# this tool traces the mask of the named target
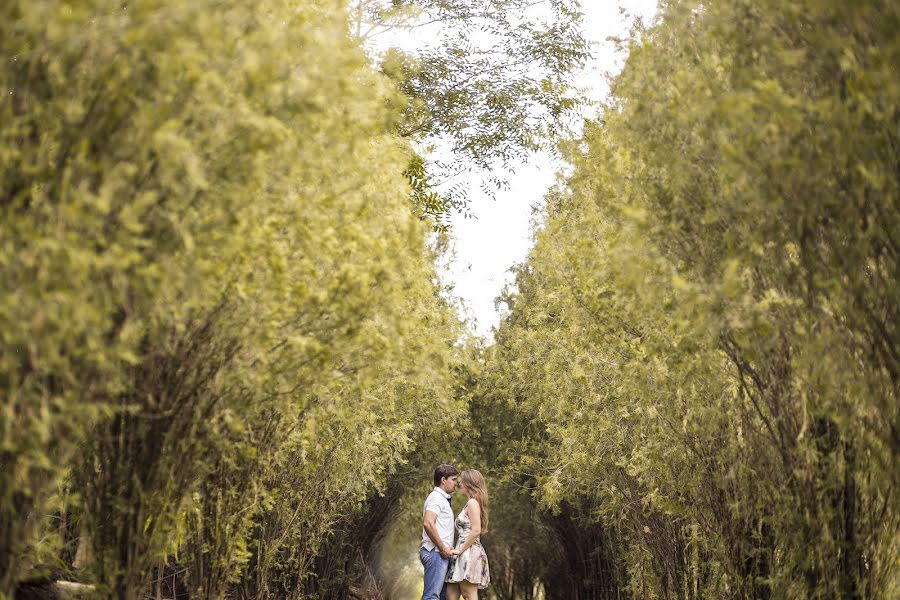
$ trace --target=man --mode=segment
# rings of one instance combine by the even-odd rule
[[[445,600],[445,582],[454,539],[454,517],[451,506],[451,495],[456,488],[459,472],[452,465],[442,464],[436,467],[434,473],[434,488],[425,501],[423,512],[423,529],[420,556],[424,569],[424,586],[422,600]]]

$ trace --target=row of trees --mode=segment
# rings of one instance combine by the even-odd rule
[[[614,80],[611,102],[568,152],[574,171],[547,200],[544,226],[507,299],[510,310],[476,378],[471,409],[483,438],[492,440],[496,471],[531,492],[534,509],[544,523],[568,528],[564,577],[544,580],[549,598],[617,598],[626,591],[638,598],[888,598],[900,594],[898,480],[900,350],[900,86],[894,69],[900,59],[900,10],[895,2],[736,0],[711,2],[665,1],[658,26],[635,32],[625,70]]]
[[[351,587],[366,582],[366,567],[408,487],[426,481],[436,453],[443,457],[466,413],[458,387],[464,330],[438,279],[429,234],[444,227],[448,211],[465,203],[465,190],[438,196],[433,177],[453,173],[427,156],[427,144],[443,138],[459,159],[483,168],[544,144],[578,103],[563,81],[586,55],[573,0],[555,0],[537,16],[526,0],[296,1],[69,0],[44,2],[14,1],[0,5],[0,282],[0,597],[10,597],[24,580],[62,574],[95,584],[101,595],[125,598],[187,594],[193,597],[346,597]],[[443,37],[421,49],[391,50],[373,41],[384,32],[437,25]],[[465,31],[480,29],[484,45],[468,44]]]
[[[323,539],[387,479],[413,447],[455,415],[451,371],[461,330],[452,309],[441,299],[426,236],[429,227],[412,213],[405,170],[415,153],[396,132],[402,98],[391,81],[376,71],[349,32],[343,2],[198,2],[85,0],[76,2],[5,2],[0,10],[0,134],[2,138],[0,296],[0,597],[10,597],[19,580],[79,564],[77,577],[118,598],[142,598],[164,571],[195,597],[221,597],[228,588],[245,597],[297,597],[304,592]],[[426,416],[419,410],[422,397],[446,409]]]
[[[435,458],[483,467],[492,481],[492,531],[486,538],[497,598],[601,598],[876,598],[899,594],[897,509],[900,254],[898,8],[888,1],[665,1],[658,26],[634,32],[628,61],[602,116],[565,150],[574,170],[548,199],[544,225],[507,301],[510,310],[491,348],[469,354],[460,343],[463,331],[440,288],[426,236],[466,195],[437,196],[433,175],[452,172],[411,145],[441,139],[470,164],[486,167],[541,144],[578,105],[563,81],[585,55],[573,0],[553,0],[536,13],[528,0],[459,0],[294,2],[70,0],[0,4],[0,211],[0,597],[10,597],[25,578],[71,570],[109,596],[344,598],[365,579],[391,593],[366,566],[389,562],[390,544],[419,534],[413,517]],[[447,23],[444,37],[421,53],[362,51],[385,29]]]

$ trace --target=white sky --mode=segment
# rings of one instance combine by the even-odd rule
[[[501,316],[495,308],[495,299],[507,283],[512,281],[511,267],[524,261],[532,245],[531,219],[533,206],[540,204],[545,194],[555,182],[557,173],[562,166],[547,155],[537,155],[527,164],[515,166],[513,173],[507,173],[510,189],[498,192],[494,201],[480,192],[478,179],[470,183],[470,210],[475,219],[456,214],[452,220],[452,234],[455,239],[455,256],[446,269],[444,276],[454,287],[454,293],[464,302],[466,315],[474,320],[475,332],[489,339]],[[656,0],[583,0],[586,33],[592,42],[593,59],[581,75],[578,84],[588,89],[592,99],[602,99],[609,93],[604,73],[620,69],[623,57],[615,53],[613,46],[606,38],[624,34],[628,29],[631,15],[651,19],[656,10]]]

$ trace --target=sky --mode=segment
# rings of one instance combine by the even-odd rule
[[[470,212],[477,218],[466,218],[456,214],[452,219],[455,257],[448,261],[442,261],[445,281],[454,284],[454,294],[464,303],[466,316],[474,321],[475,332],[488,340],[492,338],[492,329],[498,325],[501,315],[494,307],[494,300],[512,279],[510,267],[524,261],[532,245],[532,207],[540,205],[545,194],[556,181],[556,173],[565,166],[544,155],[537,155],[527,164],[515,165],[513,172],[505,173],[510,185],[508,190],[498,192],[493,200],[480,192],[479,179],[469,181]],[[592,49],[593,59],[579,76],[577,86],[587,88],[589,97],[596,100],[605,98],[608,92],[605,73],[619,70],[624,57],[617,54],[606,37],[623,35],[629,28],[628,15],[640,16],[649,21],[655,12],[657,0],[582,0],[586,33],[593,43]],[[420,598],[422,589],[421,568],[416,553],[399,559],[394,585],[395,597]],[[394,44],[421,44],[423,39],[405,40],[401,37],[377,40],[384,48]]]
[[[501,315],[495,306],[495,299],[513,278],[510,268],[524,261],[532,245],[532,208],[540,205],[545,194],[556,181],[556,175],[563,166],[547,154],[536,155],[526,164],[514,165],[511,172],[503,174],[509,182],[509,189],[498,192],[493,200],[480,192],[478,178],[470,182],[470,212],[475,218],[466,218],[458,213],[453,217],[451,234],[454,239],[454,256],[447,264],[443,276],[463,303],[465,315],[473,321],[475,333],[487,339],[492,339],[492,331],[499,323]],[[652,18],[656,9],[656,0],[583,0],[582,8],[585,15],[585,33],[592,43],[593,58],[579,76],[577,84],[586,88],[590,97],[595,100],[605,98],[608,92],[605,73],[620,70],[623,58],[605,38],[624,34],[628,30],[631,16],[640,16],[647,20]]]

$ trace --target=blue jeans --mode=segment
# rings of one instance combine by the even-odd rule
[[[422,546],[420,549],[420,558],[424,568],[424,584],[422,600],[445,600],[445,592],[446,586],[445,581],[449,565],[449,559],[443,557],[437,549],[427,550]]]

